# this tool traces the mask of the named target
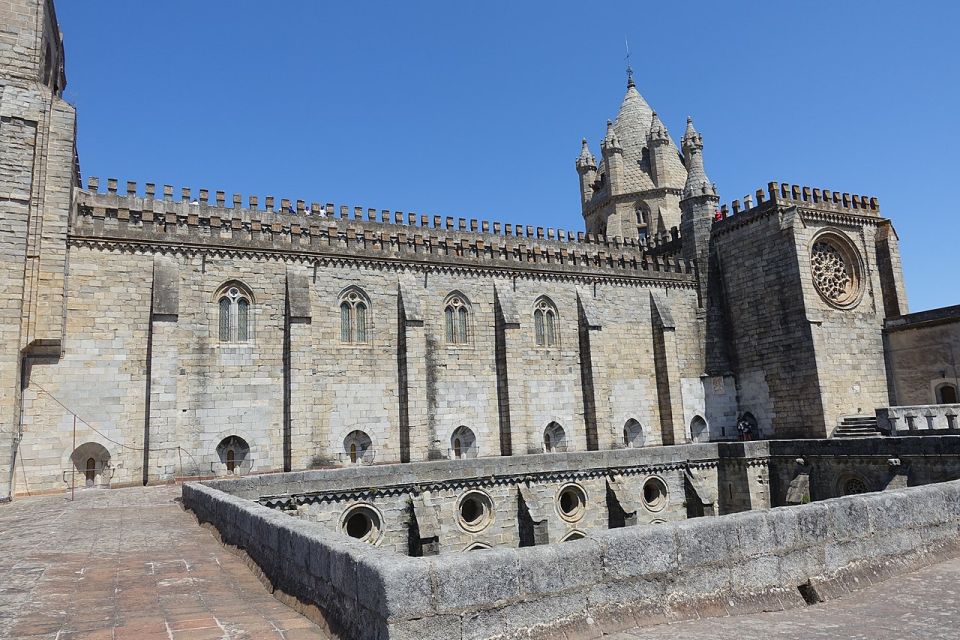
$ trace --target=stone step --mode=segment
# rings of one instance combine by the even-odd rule
[[[877,420],[875,416],[850,416],[842,419],[840,423],[834,431],[831,437],[838,438],[858,438],[879,437],[884,435],[877,427]]]

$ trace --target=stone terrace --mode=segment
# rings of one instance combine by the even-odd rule
[[[0,638],[76,640],[110,639],[153,640],[257,639],[298,640],[327,638],[314,624],[272,597],[239,557],[226,550],[175,501],[180,495],[179,485],[129,489],[77,491],[75,503],[61,495],[21,499],[0,509]]]
[[[78,492],[72,504],[61,495],[22,499],[0,508],[0,638],[32,640],[125,639],[294,639],[327,637],[314,624],[271,597],[245,564],[221,545],[175,502],[180,487],[156,487]],[[960,559],[955,559],[868,587],[838,600],[803,609],[720,618],[684,621],[607,636],[612,640],[656,640],[672,638],[749,640],[772,638],[804,638],[938,639],[955,638],[960,618]],[[599,637],[603,630],[594,627],[583,637]]]

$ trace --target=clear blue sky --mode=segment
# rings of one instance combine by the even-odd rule
[[[960,77],[960,2],[724,2],[337,2],[58,0],[58,10],[67,45],[68,99],[78,106],[82,174],[257,195],[582,229],[574,162],[583,135],[597,154],[606,119],[614,116],[625,90],[624,39],[629,38],[638,87],[677,140],[690,113],[704,136],[707,169],[726,203],[775,180],[878,196],[900,236],[911,311],[960,303],[958,172]]]

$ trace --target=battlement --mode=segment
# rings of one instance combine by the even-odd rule
[[[177,201],[173,185],[163,185],[159,195],[155,183],[147,183],[141,193],[136,182],[128,181],[122,193],[116,178],[106,180],[106,192],[101,192],[99,178],[90,177],[87,190],[77,191],[77,213],[72,234],[74,238],[108,236],[113,240],[130,239],[154,242],[188,242],[203,246],[317,252],[397,253],[399,257],[449,258],[514,262],[593,270],[693,276],[694,266],[663,251],[676,241],[676,233],[645,242],[518,224],[313,202],[266,196],[262,204],[258,196],[248,196],[245,208],[241,194],[233,194],[228,202],[225,191],[213,191],[201,188],[195,197],[191,188],[181,188]]]
[[[722,205],[717,222],[721,222],[732,216],[750,212],[765,205],[803,206],[817,209],[854,215],[880,216],[880,207],[878,197],[846,193],[785,183],[769,182],[766,191],[758,188],[753,195],[745,195],[742,200],[735,200],[729,205]]]
[[[262,205],[259,196],[252,195],[247,197],[247,207],[243,206],[243,195],[234,193],[228,202],[225,191],[215,191],[215,201],[210,203],[210,190],[202,188],[193,197],[191,187],[180,188],[180,201],[174,199],[175,190],[172,185],[163,185],[161,194],[158,198],[156,183],[146,183],[140,197],[137,182],[127,180],[123,194],[119,190],[119,181],[115,178],[107,178],[106,192],[100,191],[101,183],[99,177],[88,177],[86,191],[92,194],[100,194],[154,201],[159,200],[169,203],[181,202],[206,208],[219,208],[233,211],[278,213],[329,219],[350,220],[426,229],[466,231],[498,236],[597,245],[643,251],[657,248],[663,254],[663,249],[677,239],[678,230],[674,227],[669,234],[641,239],[613,238],[603,235],[513,223],[424,214],[328,203],[310,202],[265,196]]]

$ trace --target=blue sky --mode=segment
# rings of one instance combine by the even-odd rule
[[[707,170],[727,203],[774,180],[877,196],[899,233],[911,311],[960,303],[960,283],[955,254],[960,236],[958,181],[960,46],[954,30],[960,19],[960,2],[740,2],[331,2],[58,0],[58,11],[67,46],[68,99],[77,105],[82,174],[265,196],[582,229],[575,162],[581,137],[588,137],[595,154],[608,117],[613,117],[625,91],[624,38],[629,38],[638,88],[678,140],[689,113],[704,136]]]

